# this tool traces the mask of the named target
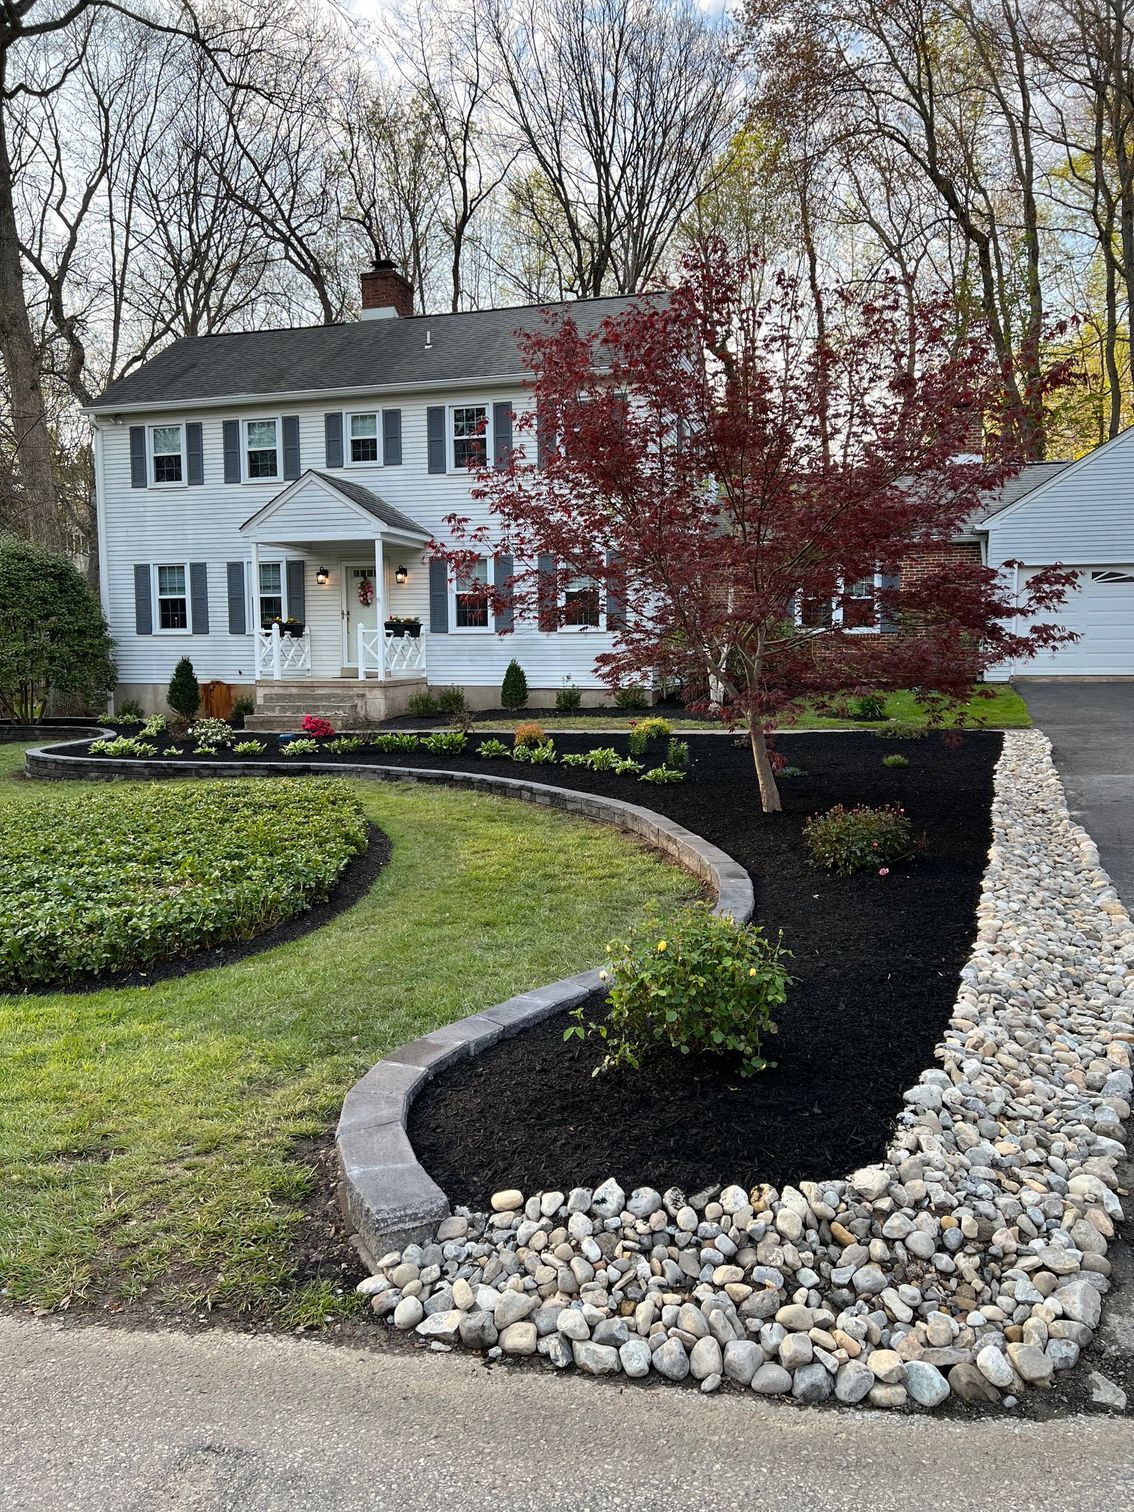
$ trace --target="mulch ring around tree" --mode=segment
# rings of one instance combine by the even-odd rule
[[[760,812],[749,754],[725,739],[694,740],[697,767],[686,785],[653,789],[607,776],[550,769],[548,776],[653,806],[720,846],[746,866],[754,882],[757,924],[782,935],[795,981],[766,1050],[775,1067],[746,1081],[718,1058],[658,1054],[641,1072],[592,1073],[602,1054],[600,1040],[563,1042],[566,1016],[556,1017],[440,1074],[413,1103],[408,1129],[416,1154],[450,1199],[483,1210],[492,1192],[592,1186],[612,1175],[625,1186],[678,1184],[691,1192],[713,1183],[836,1179],[883,1156],[904,1093],[932,1064],[975,933],[975,912],[990,841],[990,805],[1001,735],[981,732],[948,744],[940,735],[907,742],[880,741],[872,735],[801,735],[780,739],[783,755],[808,775],[782,779],[783,814]],[[927,846],[911,865],[849,878],[828,876],[809,865],[800,834],[806,816],[836,803],[877,805],[901,802]],[[907,770],[885,769],[881,757],[899,751],[909,758]]]
[[[82,977],[68,983],[37,984],[29,993],[64,993],[91,994],[105,989],[148,986],[206,969],[226,966],[297,939],[320,928],[351,907],[366,894],[390,859],[392,842],[375,824],[367,824],[367,849],[350,860],[328,896],[301,913],[252,936],[156,963],[147,970],[113,973]]]

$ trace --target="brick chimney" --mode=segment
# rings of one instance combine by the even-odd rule
[[[398,316],[407,318],[413,314],[413,286],[400,272],[392,260],[381,259],[376,261],[372,269],[363,272],[360,277],[362,312],[362,319],[372,319]]]

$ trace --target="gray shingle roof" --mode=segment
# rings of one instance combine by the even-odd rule
[[[1047,481],[1070,464],[1066,461],[1025,463],[1018,473],[1000,489],[985,496],[969,518],[966,528],[971,531],[1030,492],[1040,484]]]
[[[391,505],[371,490],[349,479],[339,478],[311,468],[311,473],[391,528],[402,530],[428,538],[431,533]]]
[[[514,332],[541,328],[548,310],[570,313],[583,333],[594,331],[605,317],[619,314],[635,302],[635,297],[612,297],[555,305],[517,307],[455,314],[371,319],[348,324],[180,338],[133,373],[111,384],[89,408],[96,410],[230,398],[269,397],[308,392],[426,386],[463,380],[511,377],[523,370]]]

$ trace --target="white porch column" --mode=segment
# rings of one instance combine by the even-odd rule
[[[272,674],[273,680],[281,680],[282,676],[281,641],[280,623],[273,621],[271,632],[272,640]]]
[[[384,626],[385,615],[384,598],[384,557],[382,536],[378,535],[375,540],[375,581],[374,603],[376,614],[376,637],[378,650],[377,663],[377,678],[384,681],[386,675],[385,651],[386,641]]]
[[[251,574],[249,611],[251,615],[251,627],[253,634],[254,664],[254,680],[259,680],[260,673],[259,608],[259,560],[258,543],[254,538],[251,544]]]

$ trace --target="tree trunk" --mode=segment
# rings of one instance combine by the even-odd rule
[[[750,741],[759,787],[763,813],[782,812],[782,805],[762,725],[749,716],[748,724]]]
[[[22,533],[31,541],[57,550],[63,545],[63,532],[53,453],[37,354],[26,301],[13,196],[12,173],[3,110],[0,104],[0,358],[7,376],[16,446],[16,465],[21,491]]]

